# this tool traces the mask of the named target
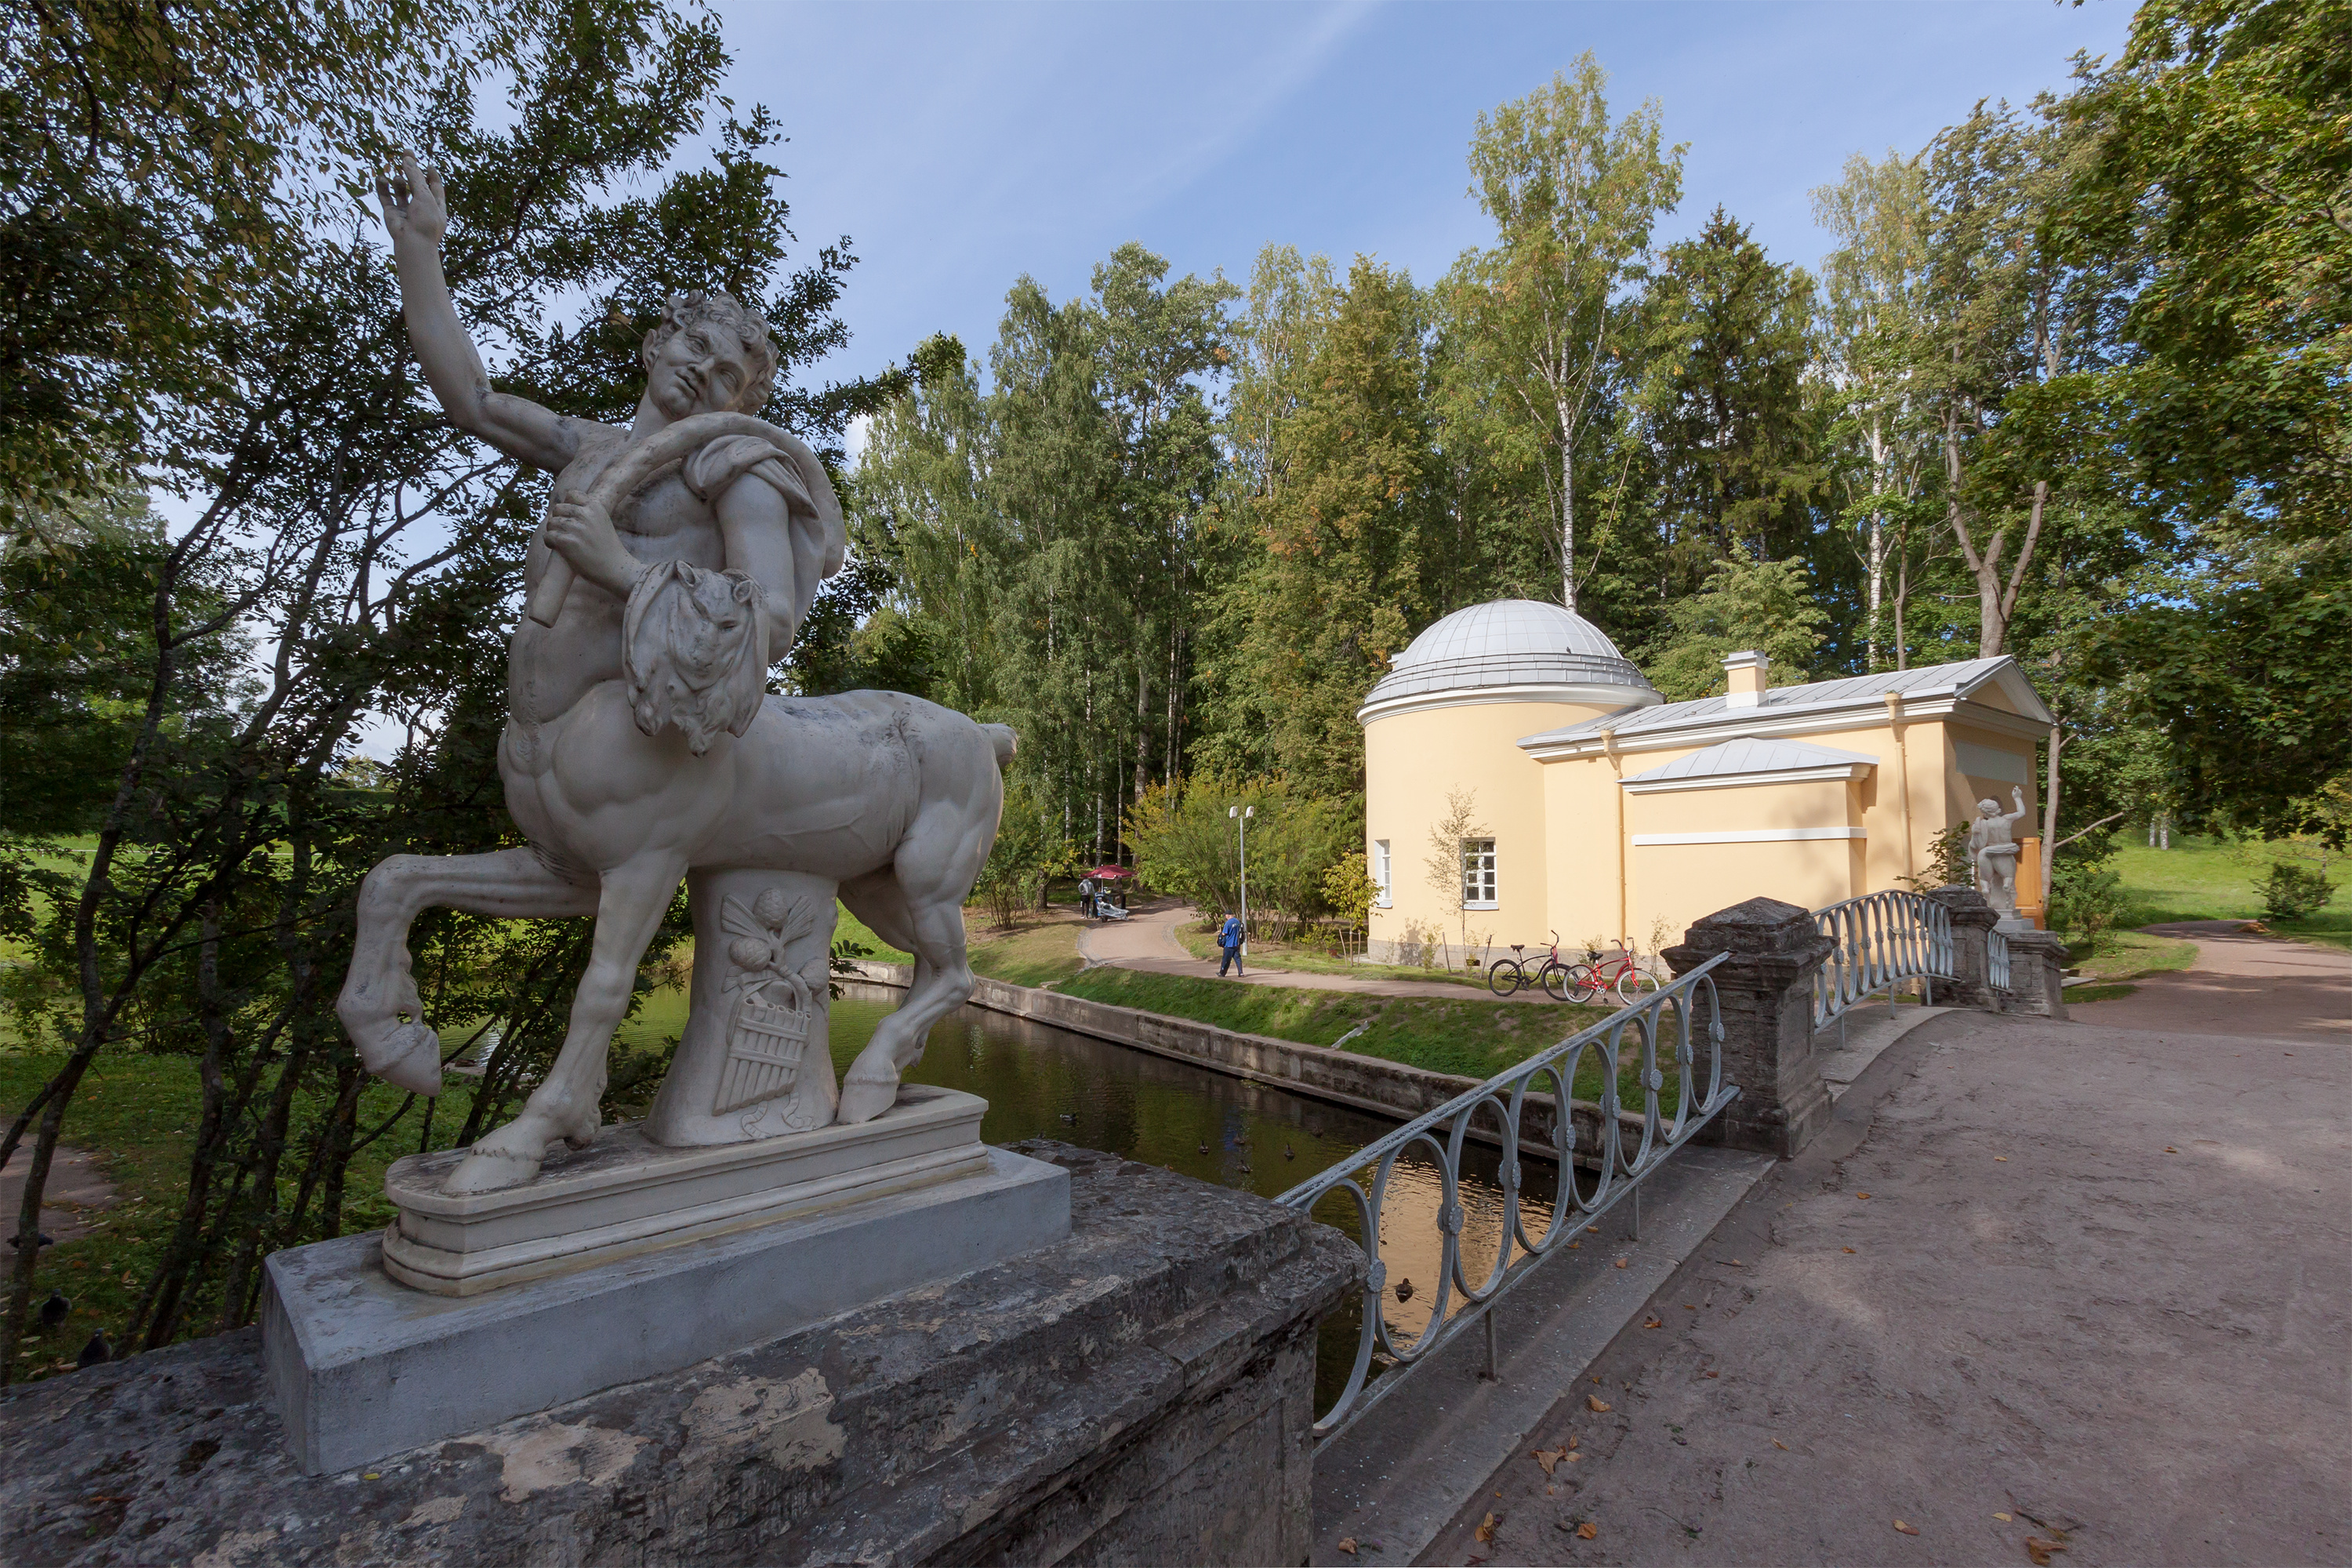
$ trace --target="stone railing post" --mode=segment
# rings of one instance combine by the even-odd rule
[[[2010,1006],[2012,1011],[2060,1020],[2067,1019],[2067,1011],[2063,997],[2063,972],[2067,956],[2066,943],[2053,931],[2031,930],[2007,932],[2011,959]]]
[[[2000,918],[1982,896],[1972,888],[1952,885],[1932,890],[1924,896],[1944,907],[1950,915],[1955,975],[1951,980],[1935,982],[1939,998],[1948,985],[1954,1005],[1995,1012],[2003,1010],[2004,997],[1990,985],[1987,937]]]
[[[1700,1141],[1790,1157],[1829,1122],[1832,1109],[1813,1056],[1811,1013],[1815,975],[1836,944],[1818,932],[1809,910],[1769,898],[1757,898],[1703,918],[1686,930],[1685,944],[1665,949],[1662,955],[1679,977],[1721,952],[1732,957],[1713,972],[1725,1032],[1723,1077],[1740,1087],[1740,1096],[1700,1134]]]

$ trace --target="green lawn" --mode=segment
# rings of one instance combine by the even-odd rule
[[[1303,1044],[1330,1047],[1368,1019],[1372,1026],[1339,1048],[1439,1072],[1484,1079],[1609,1016],[1609,1008],[1484,1000],[1401,997],[1234,984],[1212,979],[1097,967],[1057,987],[1064,994]],[[1582,1074],[1574,1092],[1587,1099],[1598,1096],[1597,1069]],[[1629,1064],[1619,1091],[1628,1104],[1641,1103]],[[1670,1056],[1664,1063],[1670,1097],[1675,1081]]]
[[[2127,906],[2120,925],[2128,928],[2175,921],[2218,919],[2259,919],[2278,933],[2341,947],[2352,947],[2352,863],[2339,862],[2328,871],[2338,889],[2328,907],[2302,921],[2272,921],[2263,916],[2262,898],[2255,889],[2275,859],[2284,858],[2284,846],[2177,837],[2170,850],[2149,848],[2137,837],[2125,842],[2110,865],[2121,875]]]

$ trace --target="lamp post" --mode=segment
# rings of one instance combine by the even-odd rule
[[[1229,817],[1236,821],[1239,838],[1240,873],[1240,916],[1243,927],[1242,952],[1245,957],[1247,952],[1246,897],[1246,822],[1254,816],[1254,805],[1248,806],[1229,806]]]

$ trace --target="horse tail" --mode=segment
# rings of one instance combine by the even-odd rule
[[[1002,769],[1009,766],[1017,748],[1017,734],[1011,727],[1003,724],[990,723],[980,726],[992,743],[998,766]]]

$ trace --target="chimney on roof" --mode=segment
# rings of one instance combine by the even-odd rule
[[[1744,650],[1728,654],[1723,660],[1727,680],[1727,705],[1731,708],[1752,708],[1761,706],[1769,683],[1769,657],[1760,651]]]

